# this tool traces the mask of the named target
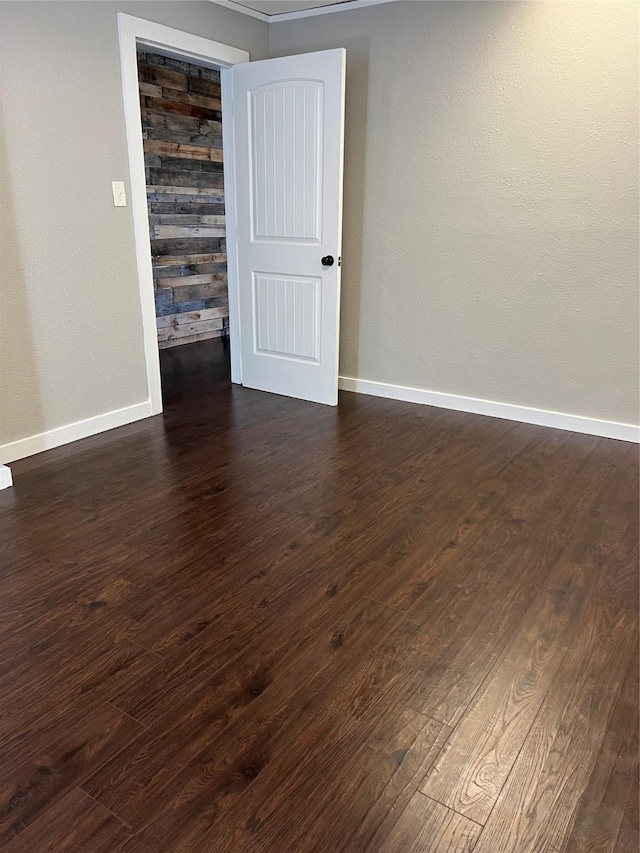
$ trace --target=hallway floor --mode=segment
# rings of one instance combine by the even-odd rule
[[[588,850],[636,853],[638,846],[638,448],[622,442],[342,392],[337,410],[230,385],[225,345],[218,339],[162,352],[165,414],[14,463],[15,489],[0,492],[1,726],[0,847],[12,853],[114,853],[330,853],[364,851],[392,853],[581,853]]]

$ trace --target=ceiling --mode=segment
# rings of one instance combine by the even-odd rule
[[[224,5],[231,7],[248,14],[257,14],[265,19],[273,17],[287,15],[297,16],[297,13],[307,13],[312,10],[320,10],[325,6],[327,11],[336,11],[348,8],[355,5],[357,7],[382,2],[388,2],[392,0],[305,0],[266,0],[224,0]],[[220,0],[213,0],[214,3]]]
[[[300,2],[300,0],[232,0],[234,5],[240,5],[267,15],[273,15],[306,10],[327,5],[336,5],[341,0],[307,0],[307,2]],[[343,4],[347,5],[354,0],[343,0]]]

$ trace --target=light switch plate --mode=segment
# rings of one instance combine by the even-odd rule
[[[126,200],[125,183],[120,181],[113,181],[112,186],[113,198],[114,206],[126,206],[127,202]]]

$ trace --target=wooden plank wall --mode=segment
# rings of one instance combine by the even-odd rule
[[[228,331],[228,309],[220,81],[219,72],[150,53],[138,52],[138,65],[150,229],[159,344],[160,348],[221,336]]]

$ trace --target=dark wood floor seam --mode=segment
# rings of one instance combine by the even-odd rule
[[[117,814],[116,814],[103,804],[94,798],[89,792],[84,789],[82,785],[78,785],[77,790],[81,791],[83,795],[90,799],[93,802],[101,808],[110,813],[114,818],[122,827],[124,829],[128,829],[127,824],[119,818]]]
[[[121,714],[127,717],[136,723],[144,729],[149,729],[141,720],[137,720],[129,714],[123,709],[118,707],[112,702],[112,701],[108,700],[104,703],[107,705],[114,708],[116,710]]]
[[[424,798],[429,801],[437,803],[445,808],[449,811],[459,815],[459,816],[481,828],[483,828],[483,825],[472,819],[467,817],[461,813],[451,807],[428,795],[416,789],[416,794]]]

